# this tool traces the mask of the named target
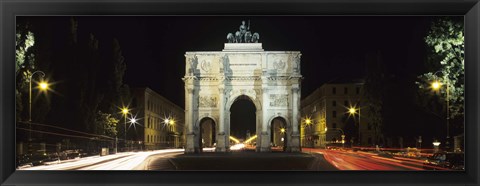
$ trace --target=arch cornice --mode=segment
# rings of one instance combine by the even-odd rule
[[[291,126],[291,122],[289,121],[288,117],[283,114],[279,113],[277,113],[271,116],[270,117],[268,121],[268,125],[266,126],[271,127],[271,124],[274,119],[279,117],[284,119],[286,123],[286,126],[289,127]]]
[[[225,104],[225,110],[230,110],[231,107],[238,97],[243,96],[247,96],[254,104],[257,112],[258,111],[262,110],[262,108],[261,99],[259,99],[255,90],[256,89],[234,89],[225,95],[227,95],[227,100]]]

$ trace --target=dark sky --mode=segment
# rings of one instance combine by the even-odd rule
[[[184,107],[184,91],[182,78],[185,72],[185,59],[184,55],[186,51],[219,51],[223,49],[227,33],[236,31],[243,20],[250,20],[251,31],[258,32],[264,49],[272,51],[294,50],[302,52],[302,74],[305,78],[302,83],[302,98],[324,83],[338,77],[361,77],[364,73],[364,59],[366,53],[380,51],[389,73],[399,76],[416,76],[422,70],[425,57],[424,39],[432,17],[400,16],[362,16],[358,17],[342,16],[313,16],[309,17],[299,16],[263,16],[259,17],[243,16],[229,16],[225,17],[211,16],[153,16],[151,17],[79,17],[79,31],[83,28],[91,30],[101,39],[102,35],[111,36],[118,38],[127,64],[126,81],[130,86],[147,86],[160,93],[180,106]]]
[[[112,36],[119,40],[127,65],[125,81],[131,87],[147,86],[156,91],[181,107],[184,108],[184,84],[181,79],[185,72],[185,51],[222,51],[228,33],[237,31],[242,20],[250,21],[250,31],[260,33],[260,41],[266,51],[298,51],[302,52],[301,72],[304,77],[302,84],[302,99],[323,84],[337,78],[359,78],[365,76],[365,55],[374,52],[380,52],[387,71],[387,75],[398,89],[390,97],[397,100],[393,113],[399,113],[405,115],[418,113],[413,109],[415,88],[414,82],[416,77],[425,71],[426,49],[424,39],[434,17],[420,16],[222,16],[105,16],[97,17],[84,16],[77,17],[79,32],[93,32],[99,39],[101,43],[110,44]],[[416,121],[412,116],[394,120],[402,124],[409,123],[414,126]],[[395,99],[400,96],[404,99]]]

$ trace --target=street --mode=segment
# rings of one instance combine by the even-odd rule
[[[425,170],[422,168],[424,160],[423,160],[393,156],[383,156],[376,153],[359,151],[345,150],[334,150],[314,149],[304,148],[303,151],[305,152],[322,154],[325,159],[328,163],[332,165],[339,170],[394,170]]]
[[[21,170],[294,170],[317,171],[350,170],[423,170],[423,160],[400,157],[389,157],[376,153],[360,151],[344,150],[332,150],[304,148],[302,153],[286,153],[282,152],[260,153],[245,149],[234,151],[227,153],[217,153],[213,152],[213,148],[205,148],[203,153],[197,154],[184,154],[182,149],[174,149],[143,152],[127,152],[104,156],[94,156],[71,160],[52,162],[46,165],[23,168],[18,168]]]

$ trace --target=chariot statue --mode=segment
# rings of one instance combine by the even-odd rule
[[[248,25],[245,25],[245,21],[242,21],[242,23],[239,28],[239,30],[234,33],[236,34],[228,33],[227,36],[228,43],[258,43],[259,39],[260,39],[259,34],[255,32],[255,33],[252,34],[250,30],[250,22],[249,20]]]

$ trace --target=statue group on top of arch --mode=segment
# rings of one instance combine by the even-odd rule
[[[250,31],[250,20],[247,27],[247,25],[245,25],[245,21],[242,21],[242,23],[239,28],[239,31],[237,31],[236,30],[235,35],[231,33],[228,33],[227,37],[228,43],[258,43],[259,39],[259,34],[255,32],[255,33],[252,34]]]

